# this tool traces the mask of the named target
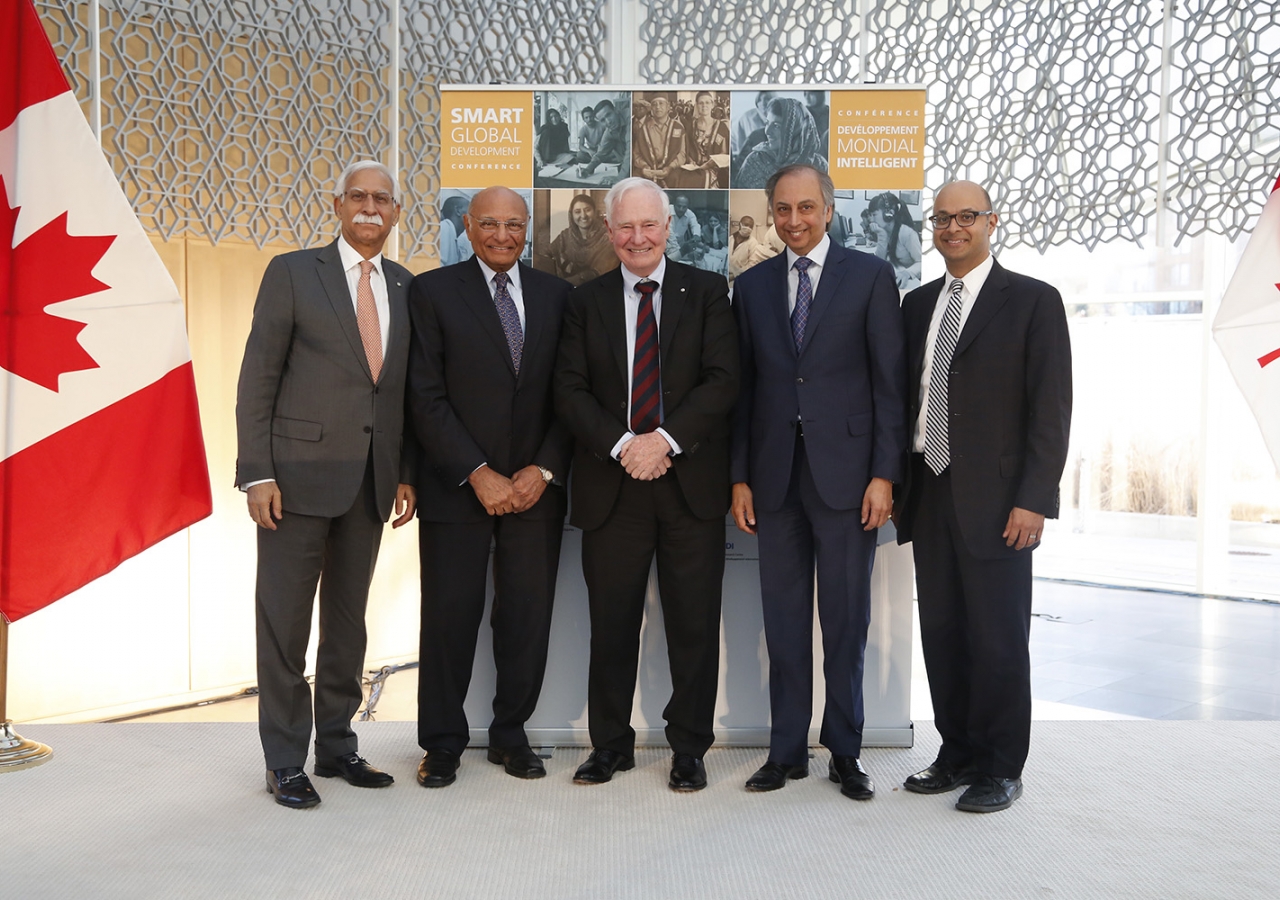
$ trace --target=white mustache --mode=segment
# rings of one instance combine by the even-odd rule
[[[354,224],[370,224],[379,226],[383,225],[383,220],[380,214],[376,214],[371,215],[362,213],[357,213],[352,220]]]

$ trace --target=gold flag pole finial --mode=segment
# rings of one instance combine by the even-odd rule
[[[8,622],[0,613],[0,773],[8,772],[40,765],[49,760],[54,752],[46,745],[25,739],[15,733],[7,716],[6,704],[7,692]]]

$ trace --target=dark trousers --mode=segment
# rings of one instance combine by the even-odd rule
[[[669,471],[657,480],[644,482],[625,477],[612,513],[601,527],[582,534],[582,565],[589,596],[591,631],[588,694],[589,729],[593,747],[633,755],[636,735],[630,723],[637,677],[640,632],[650,567],[655,557],[672,684],[672,696],[663,713],[668,741],[674,752],[702,756],[714,741],[713,724],[719,674],[720,620],[725,535],[723,518],[699,520],[689,508],[673,472]]]
[[[1004,778],[1019,778],[1028,753],[1031,717],[1029,634],[1032,599],[1032,561],[1030,549],[1002,559],[977,559],[967,550],[956,519],[949,469],[937,477],[913,454],[913,477],[920,478],[920,497],[912,536],[923,652],[937,727],[943,740],[939,758],[958,766],[971,765],[982,772]]]
[[[514,747],[529,743],[523,727],[536,708],[545,671],[563,525],[562,518],[526,519],[507,514],[477,522],[445,523],[419,521],[422,598],[420,647],[418,739],[423,750],[444,749],[460,754],[469,743],[469,727],[464,709],[485,602],[486,577],[492,545],[495,593],[490,616],[496,672],[496,688],[488,742],[494,747]]]
[[[286,510],[275,531],[258,528],[256,616],[259,731],[268,770],[305,765],[313,721],[311,691],[303,675],[316,589],[319,581],[319,636],[314,695],[315,754],[318,759],[328,759],[357,751],[357,739],[350,723],[362,700],[361,676],[366,646],[365,609],[384,524],[376,508],[371,463],[350,510],[334,518],[301,515]]]
[[[757,512],[760,580],[766,643],[768,647],[771,719],[770,760],[796,767],[807,763],[813,692],[813,619],[815,566],[817,579],[817,603],[823,641],[825,696],[820,742],[836,755],[860,756],[864,718],[862,686],[864,654],[870,615],[870,579],[876,544],[876,531],[863,531],[860,509],[834,510],[820,499],[804,450],[803,440],[798,438],[789,487],[782,506],[777,511]]]

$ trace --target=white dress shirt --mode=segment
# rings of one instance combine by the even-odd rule
[[[932,369],[934,350],[938,333],[952,287],[956,277],[948,272],[931,317],[926,340],[919,398],[919,413],[914,428],[912,446],[913,452],[922,453],[924,449],[928,390]],[[990,255],[960,279],[963,285],[961,293],[962,303],[958,334],[962,334],[976,299],[993,266],[994,257]]]
[[[807,272],[812,288],[812,296],[816,299],[819,282],[831,244],[829,235],[824,234],[820,242],[805,255],[812,263]],[[788,315],[794,312],[798,290],[799,280],[799,272],[794,267],[795,262],[801,257],[792,250],[789,246],[786,250],[788,297]]]
[[[382,268],[382,257],[380,253],[367,260],[375,265],[370,274],[370,283],[375,303],[378,320],[384,359],[386,355],[388,344],[389,319],[390,315],[387,286]],[[358,313],[357,289],[361,274],[360,264],[365,258],[341,236],[337,240],[341,262],[348,285],[353,308]]]
[[[512,265],[505,273],[510,277],[507,289],[517,311],[522,333],[527,330],[525,310],[518,263]],[[490,267],[481,259],[477,255],[476,260],[482,271],[491,299],[496,298],[496,291],[497,287],[494,281],[497,272]]]
[[[634,371],[634,358],[637,324],[640,302],[640,293],[634,288],[643,278],[632,272],[623,264],[620,268],[623,280],[623,293],[626,333],[628,398],[627,405],[627,422],[631,417],[631,378]],[[660,332],[662,297],[661,285],[664,278],[667,261],[664,255],[656,270],[646,278],[658,282],[659,286],[652,296],[652,303],[655,320]],[[610,453],[617,460],[624,445],[636,435],[629,428],[617,442]],[[655,430],[663,436],[672,448],[673,455],[682,452],[678,443],[663,428],[659,427]],[[662,395],[659,391],[659,417],[663,418]]]

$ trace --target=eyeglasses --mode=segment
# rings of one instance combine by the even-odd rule
[[[372,193],[357,189],[353,189],[344,192],[344,197],[357,206],[362,206],[368,198],[372,197],[376,206],[385,208],[391,206],[395,201],[394,197],[389,193],[384,191],[372,192]]]
[[[936,231],[948,228],[953,219],[962,227],[970,227],[975,223],[978,216],[992,215],[993,210],[978,211],[964,210],[953,215],[942,213],[929,216],[928,220]]]
[[[484,233],[495,233],[501,228],[505,229],[508,233],[518,233],[523,232],[527,225],[527,221],[517,220],[513,220],[501,221],[489,218],[481,218],[474,221]]]

